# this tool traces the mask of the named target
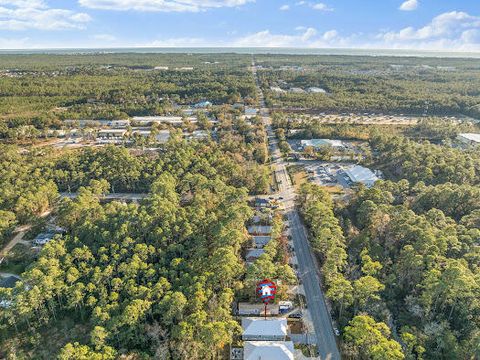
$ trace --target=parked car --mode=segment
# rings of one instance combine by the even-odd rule
[[[295,318],[299,319],[303,317],[303,314],[300,312],[295,312],[297,313],[293,313],[289,315],[289,318]]]

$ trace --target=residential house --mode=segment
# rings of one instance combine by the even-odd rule
[[[252,263],[265,253],[265,250],[263,249],[248,249],[245,257],[247,264],[251,264]]]
[[[240,302],[238,305],[238,315],[243,316],[259,316],[264,315],[265,307],[263,303],[250,303]],[[279,315],[279,306],[275,304],[270,304],[267,308],[267,315]]]
[[[272,232],[272,226],[254,225],[248,227],[248,233],[251,235],[259,236],[262,235],[270,235]]]
[[[290,341],[286,342],[266,341],[247,341],[244,345],[244,360],[294,360],[294,344]]]
[[[271,240],[271,236],[254,236],[252,237],[254,244],[255,248],[261,249],[265,247]]]
[[[288,334],[287,318],[269,318],[265,319],[261,317],[257,318],[250,317],[248,318],[242,318],[242,326],[243,330],[242,339],[245,341],[285,341]]]

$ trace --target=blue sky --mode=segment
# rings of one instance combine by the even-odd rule
[[[480,51],[480,0],[324,0],[320,1],[282,0],[0,0],[0,49],[21,48],[129,47],[243,46],[336,48],[389,48],[443,50]]]

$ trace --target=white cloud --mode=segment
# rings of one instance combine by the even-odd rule
[[[315,3],[310,5],[312,9],[320,11],[333,11],[333,8],[332,8],[327,5],[323,3]]]
[[[430,23],[420,28],[408,27],[396,32],[390,32],[382,33],[378,36],[388,42],[414,42],[423,41],[456,40],[460,41],[465,32],[467,36],[473,30],[480,30],[480,17],[467,14],[469,13],[453,11],[453,12],[444,13],[432,19]]]
[[[412,11],[417,9],[419,4],[418,5],[418,0],[405,0],[401,5],[399,9],[405,11]]]
[[[421,28],[408,27],[401,30],[366,34],[358,33],[343,35],[336,30],[330,30],[320,34],[316,29],[299,26],[295,30],[300,33],[289,34],[281,33],[274,33],[268,30],[262,31],[239,38],[234,41],[234,46],[257,47],[294,47],[317,48],[353,48],[376,49],[407,49],[430,50],[463,51],[480,51],[480,16],[472,16],[467,13],[454,11],[442,14],[434,18],[427,24]]]
[[[290,6],[286,4],[284,5],[282,5],[279,9],[279,10],[284,11],[288,11],[290,8]]]
[[[261,31],[256,33],[239,38],[232,44],[237,47],[323,47],[332,46],[338,37],[338,33],[334,30],[329,31],[320,35],[316,29],[312,28],[297,27],[296,30],[301,30],[301,34],[275,34],[268,30]]]
[[[256,0],[172,0],[79,0],[79,4],[85,7],[95,9],[111,10],[124,11],[131,10],[147,12],[194,12],[203,11],[214,8],[229,7],[234,7],[243,5],[250,2],[254,2]]]
[[[36,29],[41,30],[54,30],[77,29],[83,29],[86,23],[91,21],[91,17],[85,13],[78,13],[70,10],[64,9],[49,8],[43,0],[0,0],[0,29],[13,31],[20,30]]]

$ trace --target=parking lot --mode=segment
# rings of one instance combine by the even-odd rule
[[[342,164],[322,162],[311,163],[305,165],[305,170],[308,176],[309,181],[313,182],[319,185],[332,187],[333,186],[340,186],[346,189],[351,188],[352,184],[350,180],[344,171],[344,167],[350,166],[350,164]]]

